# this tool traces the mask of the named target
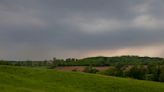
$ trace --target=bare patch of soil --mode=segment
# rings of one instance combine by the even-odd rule
[[[62,67],[58,67],[54,69],[65,71],[80,71],[80,72],[84,71],[84,70],[86,66],[60,66]],[[101,67],[93,67],[100,71],[106,70],[109,69],[109,66],[105,66]]]

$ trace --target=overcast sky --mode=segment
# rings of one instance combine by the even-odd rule
[[[73,57],[77,58],[81,58],[91,56],[106,56],[129,55],[151,56],[160,57],[164,57],[164,0],[0,0],[0,59],[17,60],[38,60],[51,59],[52,57],[63,58]]]

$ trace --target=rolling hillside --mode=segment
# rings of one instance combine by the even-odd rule
[[[0,66],[0,92],[163,92],[164,90],[164,83],[153,82],[149,81],[145,81],[130,79],[122,78],[110,77],[99,75],[90,74],[74,72],[63,72],[54,70],[42,69],[25,68],[21,67],[9,66]]]

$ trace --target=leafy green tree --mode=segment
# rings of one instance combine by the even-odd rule
[[[161,72],[159,77],[159,81],[164,82],[164,67],[163,65],[160,69],[160,73]]]
[[[143,67],[139,66],[133,66],[128,72],[128,76],[133,78],[140,79],[145,79],[145,76],[147,72],[147,69],[142,66]]]
[[[154,81],[159,81],[160,70],[160,66],[156,63],[152,62],[148,64],[148,69],[149,73],[147,73],[151,75],[151,79]]]

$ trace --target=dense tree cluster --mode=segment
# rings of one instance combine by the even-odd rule
[[[164,82],[164,67],[163,65],[159,65],[154,63],[151,63],[147,65],[127,65],[129,66],[125,65],[117,65],[112,67],[107,70],[99,72],[101,74],[112,76],[124,77],[128,77],[142,80],[148,80],[157,81]]]
[[[121,56],[119,57],[94,57],[81,59],[74,61],[76,60],[72,61],[71,60],[68,62],[66,61],[62,61],[58,62],[58,65],[61,66],[91,66],[89,65],[96,66],[113,66],[118,64],[119,63],[126,65],[130,65],[139,64],[146,65],[150,63],[150,62],[154,62],[160,64],[164,64],[164,59],[162,58],[155,58],[147,57],[131,56]]]

